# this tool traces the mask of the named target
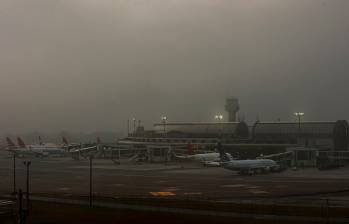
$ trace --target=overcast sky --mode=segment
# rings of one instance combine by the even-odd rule
[[[1,108],[0,125],[2,132],[31,131],[93,131],[125,129],[127,119],[134,117],[142,120],[149,128],[152,123],[159,121],[162,114],[167,115],[169,121],[211,121],[215,113],[224,112],[225,97],[234,96],[240,99],[241,111],[248,121],[254,121],[258,115],[261,120],[293,120],[292,112],[305,111],[307,120],[324,120],[349,119],[349,1],[343,0],[148,0],[0,0],[0,98]]]

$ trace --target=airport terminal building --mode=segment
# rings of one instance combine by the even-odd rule
[[[245,122],[213,122],[183,123],[179,122],[175,123],[155,123],[152,130],[148,131],[140,130],[129,135],[127,139],[131,141],[141,142],[176,143],[192,143],[196,144],[215,143],[219,140],[227,144],[268,144],[302,145],[308,147],[315,147],[330,150],[340,151],[348,149],[349,131],[348,121],[343,120],[328,122],[304,122],[300,123],[296,122],[262,122],[258,121],[249,127]]]
[[[187,123],[181,122],[157,123],[153,125],[153,129],[146,131],[142,128],[138,128],[136,132],[132,133],[126,138],[122,140],[118,143],[131,145],[138,147],[160,146],[180,148],[186,148],[189,143],[197,150],[215,150],[218,141],[222,142],[224,149],[236,158],[245,159],[251,159],[265,155],[276,155],[270,159],[283,160],[289,165],[300,166],[330,166],[338,161],[349,161],[349,152],[348,148],[349,136],[349,129],[348,122],[344,120],[337,121],[303,122],[263,122],[259,121],[250,126],[243,122],[193,122]]]
[[[132,145],[136,147],[144,147],[147,145],[156,145],[176,147],[184,147],[190,143],[197,149],[214,150],[218,141],[220,141],[227,151],[240,158],[254,158],[263,155],[286,153],[293,148],[294,154],[305,155],[310,159],[318,156],[317,150],[325,153],[344,152],[340,154],[347,155],[349,162],[349,126],[347,120],[327,121],[301,121],[299,116],[299,122],[268,122],[258,121],[252,124],[248,124],[243,121],[237,121],[237,113],[240,108],[238,100],[233,97],[227,99],[225,107],[228,115],[227,122],[223,122],[223,115],[217,116],[216,122],[168,122],[165,116],[161,123],[154,123],[152,130],[146,130],[142,127],[134,128],[133,132],[128,134],[128,137],[118,142],[124,144]]]
[[[348,149],[349,130],[347,121],[343,120],[337,120],[339,121],[322,122],[303,122],[299,123],[295,122],[257,122],[252,126],[251,138],[254,142],[261,143],[269,142],[272,143],[285,143],[296,144],[311,147],[325,148],[339,151]]]

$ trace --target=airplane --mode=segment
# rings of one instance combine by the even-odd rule
[[[201,153],[203,154],[186,155],[178,155],[174,154],[175,158],[182,159],[186,159],[200,162],[209,161],[219,161],[220,159],[220,154],[218,153]]]
[[[69,152],[79,148],[82,148],[82,144],[80,143],[73,143],[69,142],[67,138],[64,135],[62,138],[62,144],[63,142],[62,148],[63,148],[67,151],[65,152]]]
[[[101,140],[98,136],[96,139],[96,143],[94,144],[90,144],[87,146],[83,147],[82,143],[81,145],[80,143],[79,147],[74,147],[74,148],[69,150],[69,152],[74,159],[80,159],[80,156],[85,157],[86,157],[97,154],[98,153],[103,153],[103,151],[104,149],[100,147],[101,143]]]
[[[220,166],[221,156],[220,158],[220,153],[212,152],[207,153],[203,153],[188,155],[178,155],[173,151],[171,152],[175,158],[180,159],[194,161],[202,163],[205,166]],[[189,143],[187,147],[188,151],[189,154],[193,153],[192,147],[193,146]],[[232,156],[228,153],[227,152],[227,156],[231,157]]]
[[[239,174],[246,174],[250,175],[259,173],[263,173],[276,172],[280,171],[280,167],[274,160],[268,159],[259,159],[239,160],[235,160],[227,153],[223,150],[221,142],[217,142],[217,149],[219,152],[221,160],[221,166],[226,169],[234,171],[238,171]]]
[[[88,147],[78,148],[70,150],[69,152],[72,153],[86,153],[90,152],[95,151],[97,150],[97,146],[90,146]]]
[[[7,137],[6,140],[7,144],[9,149],[13,149],[17,148],[17,147],[9,137]]]
[[[65,150],[63,148],[52,143],[42,143],[40,139],[40,144],[32,145],[26,145],[23,140],[19,137],[17,139],[17,146],[8,136],[6,139],[8,147],[7,148],[8,151],[15,154],[19,156],[30,156],[28,155],[39,157],[43,157],[51,155],[61,155],[61,156],[65,154]]]

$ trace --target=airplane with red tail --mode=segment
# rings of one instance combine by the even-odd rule
[[[30,156],[43,157],[51,155],[57,155],[62,156],[66,153],[65,152],[64,148],[53,143],[42,143],[40,140],[40,144],[28,145],[19,137],[17,137],[17,145],[8,137],[6,138],[7,146],[7,150],[10,152],[15,154],[19,156]]]

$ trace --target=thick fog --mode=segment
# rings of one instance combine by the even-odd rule
[[[128,118],[136,117],[149,127],[160,120],[161,115],[166,115],[169,121],[212,121],[214,114],[224,112],[225,98],[231,96],[239,97],[241,109],[240,113],[247,121],[264,120],[294,120],[293,112],[298,111],[306,112],[305,120],[326,120],[349,119],[349,43],[349,1],[339,0],[188,0],[1,0],[0,5],[0,95],[1,111],[0,122],[1,132],[46,131],[110,131],[125,130]]]

